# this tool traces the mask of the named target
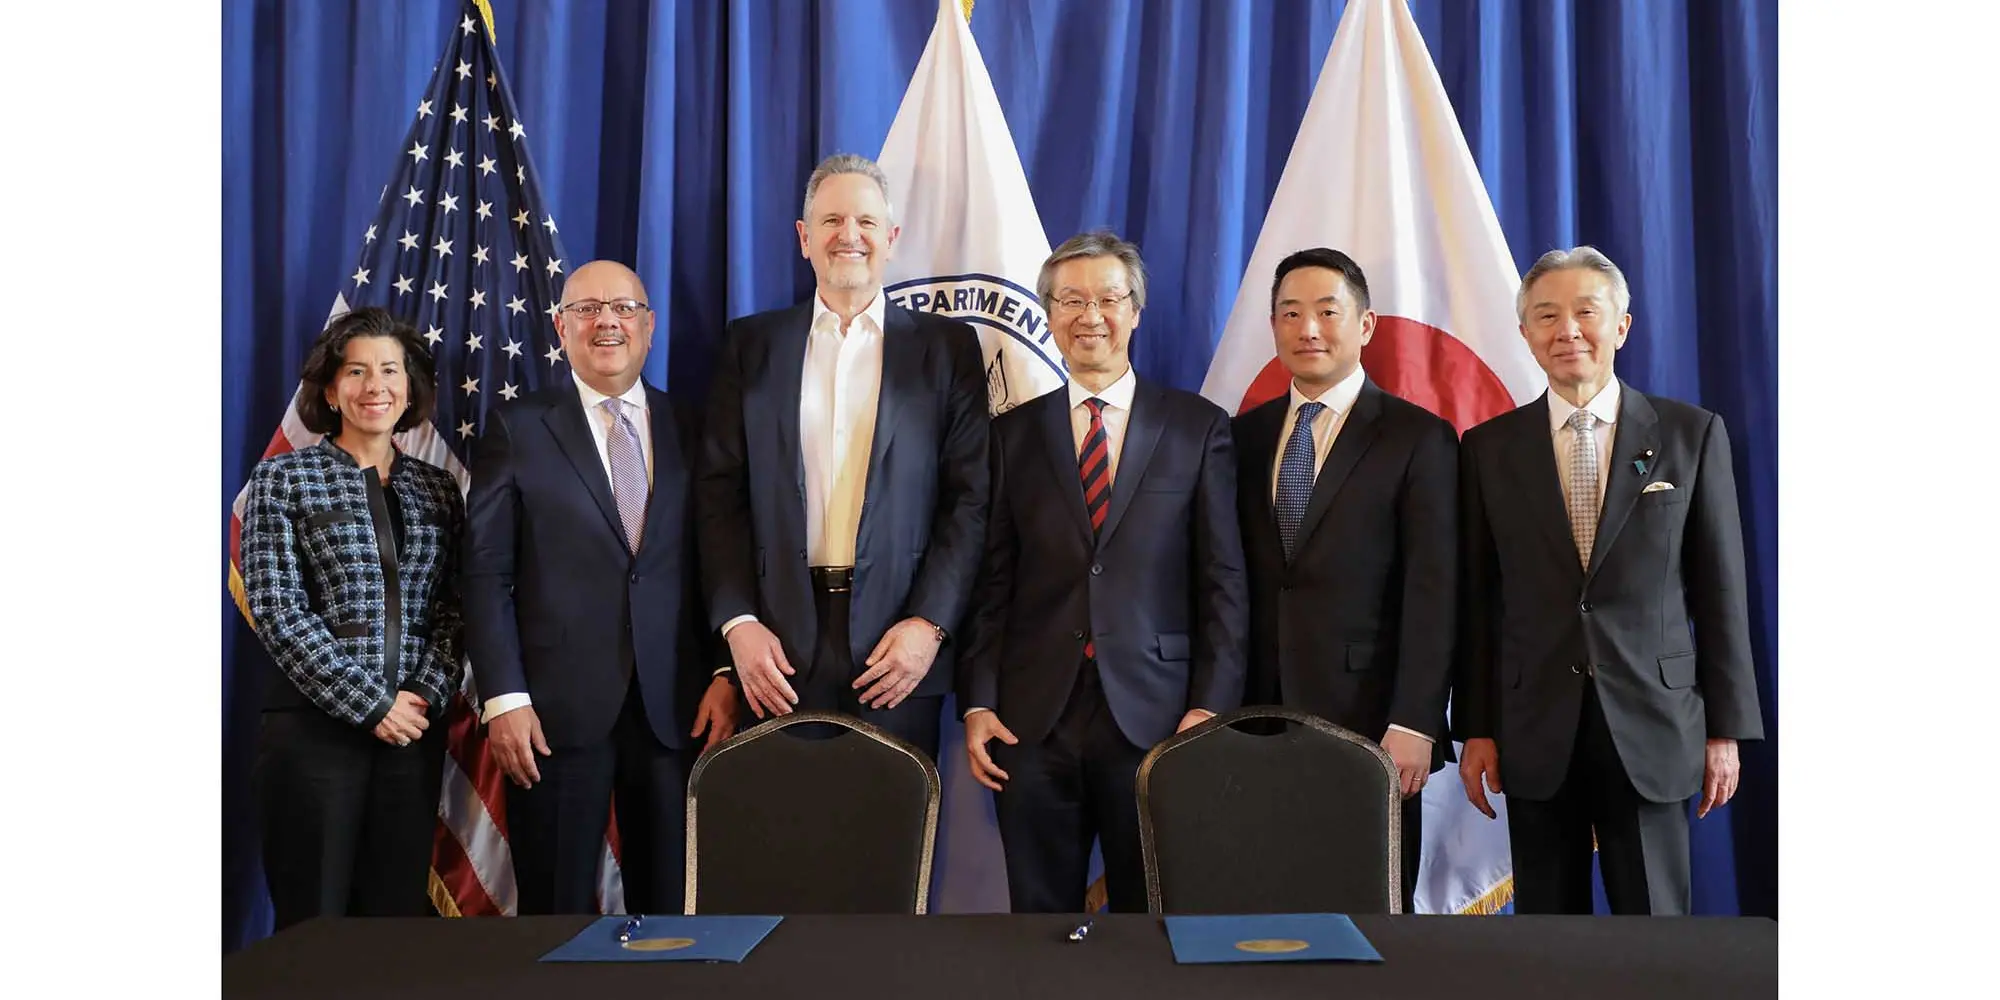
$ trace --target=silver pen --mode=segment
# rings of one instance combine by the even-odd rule
[[[642,924],[642,915],[633,915],[622,924],[616,939],[622,944],[630,941]]]

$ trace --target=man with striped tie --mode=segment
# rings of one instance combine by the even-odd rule
[[[1324,247],[1297,251],[1278,263],[1273,280],[1271,324],[1278,360],[1292,376],[1287,394],[1240,415],[1232,427],[1239,450],[1239,499],[1252,609],[1252,640],[1246,702],[1294,707],[1379,742],[1397,763],[1405,805],[1402,815],[1402,896],[1405,912],[1411,911],[1422,843],[1420,794],[1430,775],[1450,759],[1445,710],[1456,621],[1457,434],[1447,421],[1378,387],[1364,371],[1360,358],[1376,327],[1366,276],[1347,254]]]
[[[1082,912],[1093,838],[1100,842],[1111,910],[1143,913],[1146,896],[1133,781],[1146,750],[1176,732],[1241,705],[1248,609],[1236,508],[1236,469],[1227,413],[1199,396],[1137,379],[1127,352],[1146,300],[1145,271],[1136,246],[1106,232],[1074,236],[1053,251],[1042,267],[1037,289],[1070,372],[1070,383],[994,419],[991,432],[992,492],[984,568],[959,690],[970,769],[977,780],[994,790],[1014,912]]]

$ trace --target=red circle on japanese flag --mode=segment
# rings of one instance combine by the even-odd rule
[[[1418,404],[1449,421],[1460,433],[1515,406],[1503,383],[1469,346],[1439,328],[1399,316],[1379,314],[1373,336],[1362,352],[1362,364],[1370,379],[1386,392]],[[1239,414],[1285,394],[1291,376],[1274,356],[1245,390]]]

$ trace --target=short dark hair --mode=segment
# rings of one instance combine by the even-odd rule
[[[394,427],[396,431],[407,431],[430,420],[435,398],[435,373],[432,355],[412,324],[379,307],[367,307],[348,312],[330,322],[312,346],[300,373],[301,384],[296,402],[301,421],[311,432],[331,436],[340,432],[341,416],[325,399],[325,390],[335,381],[349,342],[358,337],[381,337],[397,340],[405,352],[405,369],[408,386],[408,406]]]
[[[1270,312],[1275,315],[1279,289],[1285,277],[1293,271],[1308,267],[1320,267],[1339,272],[1352,293],[1359,308],[1365,312],[1371,308],[1366,277],[1359,265],[1347,254],[1321,246],[1297,251],[1287,256],[1277,265],[1272,284]]]

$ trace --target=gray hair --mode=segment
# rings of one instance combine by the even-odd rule
[[[1054,273],[1059,265],[1073,259],[1110,256],[1119,259],[1125,266],[1134,309],[1144,309],[1147,283],[1145,269],[1137,246],[1106,230],[1097,230],[1073,236],[1054,249],[1041,267],[1037,282],[1037,294],[1045,310],[1052,309]]]
[[[1517,319],[1525,325],[1527,296],[1534,283],[1551,272],[1564,269],[1584,269],[1598,272],[1607,278],[1611,286],[1612,301],[1616,312],[1621,316],[1629,310],[1630,298],[1629,288],[1621,269],[1602,252],[1588,245],[1581,245],[1569,250],[1551,250],[1542,255],[1522,278],[1516,299]]]
[[[894,223],[894,209],[889,197],[888,184],[885,174],[875,162],[859,155],[842,153],[830,156],[821,161],[812,172],[805,187],[800,220],[809,222],[813,197],[822,183],[833,176],[845,174],[859,174],[873,180],[881,191],[888,210],[888,222]]]

